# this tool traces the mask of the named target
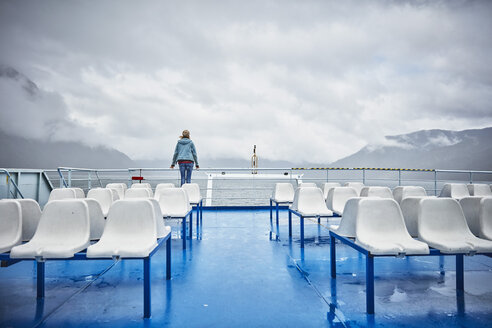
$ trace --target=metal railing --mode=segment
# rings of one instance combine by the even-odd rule
[[[10,173],[7,169],[1,168],[0,167],[0,172],[2,172],[6,175],[6,179],[7,193],[9,196],[10,198],[10,194],[13,198],[19,198],[16,196],[20,196],[21,198],[25,198],[24,197],[17,184],[13,178],[12,180],[12,177]],[[10,184],[12,184],[15,190],[15,194],[10,191]]]
[[[387,186],[391,188],[402,185],[416,185],[424,187],[428,194],[437,195],[443,184],[448,182],[469,183],[492,183],[492,171],[443,170],[427,169],[360,168],[254,168],[202,168],[193,172],[192,181],[199,184],[206,206],[215,206],[266,205],[276,182],[290,182],[294,184],[302,182],[315,182],[321,187],[323,182],[343,182],[357,181],[362,182],[366,185],[378,185]],[[139,181],[131,180],[136,177],[143,179],[154,187],[161,182],[180,184],[179,169],[161,168],[98,169],[61,167],[54,171],[46,171],[52,180],[58,179],[60,187],[78,186],[86,190],[96,186],[102,187],[111,182],[125,182],[128,186]]]

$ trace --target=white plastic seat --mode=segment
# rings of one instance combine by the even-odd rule
[[[306,217],[325,217],[334,215],[327,207],[321,189],[314,187],[298,187],[295,192],[293,202],[289,209],[298,212],[301,216]]]
[[[165,226],[161,209],[158,201],[152,198],[148,198],[151,202],[154,209],[154,213],[156,220],[156,226],[157,238],[161,238],[166,237],[171,228],[167,226]]]
[[[393,194],[390,188],[386,187],[378,186],[366,186],[361,189],[360,194],[361,197],[376,197],[390,199],[394,199]]]
[[[467,185],[470,195],[473,196],[492,196],[492,191],[489,185],[485,184],[469,184]]]
[[[69,188],[55,188],[50,192],[50,196],[49,197],[48,202],[55,200],[68,199],[75,199],[76,197],[76,193],[73,189]]]
[[[128,258],[141,258],[149,256],[153,249],[158,246],[157,241],[156,221],[154,208],[150,200],[140,199],[125,199],[114,203],[109,212],[105,228],[103,234],[98,242],[87,248],[87,258],[111,258],[115,257]]]
[[[5,200],[0,200],[0,253],[8,252],[15,246],[22,242],[22,216],[21,207],[19,203],[14,200],[7,199]]]
[[[473,235],[468,226],[462,210],[457,200],[450,198],[425,198],[420,201],[418,220],[418,233],[419,239],[425,242],[430,246],[439,250],[444,253],[481,253],[492,252],[492,241],[481,239]]]
[[[334,187],[329,190],[328,197],[326,202],[328,209],[339,215],[343,215],[345,205],[347,201],[351,198],[358,197],[357,192],[354,188],[350,187]]]
[[[413,239],[409,234],[406,228],[402,214],[397,202],[393,199],[371,198],[363,198],[358,203],[358,208],[356,220],[356,239],[355,243],[365,248],[373,255],[404,255],[429,254],[429,247],[425,243]]]
[[[152,189],[151,184],[149,183],[133,183],[131,186],[131,188],[143,188]]]
[[[152,197],[151,190],[146,188],[129,188],[131,189],[127,189],[125,193],[125,199],[140,198],[148,198]]]
[[[355,231],[356,224],[356,220],[358,208],[358,202],[362,199],[368,199],[366,198],[357,197],[348,199],[344,207],[343,213],[339,225],[331,225],[329,229],[342,236],[355,238],[356,234],[356,229]]]
[[[97,200],[90,198],[83,199],[88,207],[89,212],[90,226],[90,240],[98,240],[101,236],[104,229],[105,223],[105,218],[100,204]]]
[[[74,254],[85,249],[89,245],[90,227],[89,210],[85,200],[58,200],[47,203],[42,213],[38,227],[34,235],[30,241],[25,244],[14,247],[11,251],[10,258],[26,258],[31,259],[40,258],[44,259],[55,258],[69,258],[74,256]]]
[[[481,199],[479,217],[479,234],[480,238],[489,239],[487,240],[492,240],[492,197],[485,197]]]
[[[334,182],[330,183],[324,183],[323,188],[323,193],[325,200],[327,199],[329,190],[336,187],[340,187],[341,186],[340,183]]]
[[[466,185],[465,184],[455,183],[448,183],[443,185],[443,187],[439,196],[440,197],[448,197],[456,199],[460,199],[464,197],[468,197],[471,195],[470,194]]]
[[[295,193],[293,185],[290,183],[276,183],[275,186],[271,199],[278,203],[292,203],[294,198],[294,193]]]
[[[317,187],[316,183],[299,183],[298,188],[307,187]]]
[[[404,219],[407,229],[409,233],[412,237],[418,237],[418,217],[420,202],[421,199],[428,198],[437,198],[434,196],[411,196],[409,197],[405,197],[401,202],[400,206]]]
[[[81,198],[85,198],[85,194],[83,190],[83,189],[75,187],[72,187],[67,189],[71,189],[75,191],[76,198],[80,199]]]
[[[124,198],[124,194],[123,197],[120,197],[119,190],[114,188],[109,188],[111,192],[112,198],[112,202],[115,202],[116,201]]]
[[[402,200],[403,199],[407,197],[423,197],[427,196],[426,190],[422,187],[418,186],[398,186],[393,189],[393,197],[400,205]]]
[[[122,183],[108,183],[106,186],[106,188],[115,189],[118,194],[119,198],[117,199],[123,199],[124,197],[125,192],[127,188],[126,189],[126,184]]]
[[[475,236],[479,237],[480,233],[480,221],[479,223],[480,215],[480,210],[482,197],[474,196],[465,197],[460,199],[459,202],[462,209],[468,226],[470,230]]]
[[[199,185],[195,183],[187,183],[182,185],[182,188],[187,192],[188,196],[189,202],[194,205],[199,203],[202,199],[200,191]]]
[[[111,206],[113,202],[113,191],[109,188],[93,188],[95,189],[90,189],[87,195],[87,198],[91,198],[97,200],[101,206],[102,211],[104,216],[107,217],[109,209]]]
[[[361,192],[361,191],[364,186],[364,184],[360,182],[346,182],[343,186],[347,187],[351,187],[355,189],[357,192],[359,197]]]
[[[165,189],[171,188],[175,188],[175,185],[172,183],[161,183],[157,185],[154,194],[154,198],[158,201],[160,197],[161,191]]]
[[[39,204],[35,200],[31,199],[17,199],[16,201],[20,204],[21,208],[22,220],[22,241],[29,241],[33,236],[37,228],[42,213]]]
[[[161,191],[159,201],[159,203],[163,217],[168,217],[183,218],[192,209],[188,198],[188,195],[184,189],[180,188],[169,188]]]

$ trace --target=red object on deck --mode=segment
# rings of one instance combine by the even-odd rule
[[[140,180],[138,181],[144,180],[144,178],[140,176],[132,176],[132,178],[130,179],[135,180]]]

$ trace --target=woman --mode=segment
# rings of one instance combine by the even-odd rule
[[[170,167],[172,170],[175,166],[176,162],[178,162],[180,170],[181,178],[181,186],[186,183],[191,183],[191,176],[193,168],[194,163],[197,169],[199,169],[196,150],[194,144],[190,138],[190,134],[188,130],[183,130],[182,135],[176,145],[173,158],[172,163]]]

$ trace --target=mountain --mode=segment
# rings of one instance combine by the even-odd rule
[[[125,168],[134,167],[135,163],[125,154],[113,149],[102,147],[90,147],[77,142],[65,142],[43,141],[12,136],[0,131],[0,167],[7,168],[25,168],[52,169],[60,166],[90,168]]]
[[[423,130],[403,135],[387,136],[384,143],[379,145],[367,145],[359,151],[349,156],[330,164],[331,167],[374,167],[397,168],[419,168],[469,170],[492,170],[492,127],[488,128],[458,131],[440,130]]]

